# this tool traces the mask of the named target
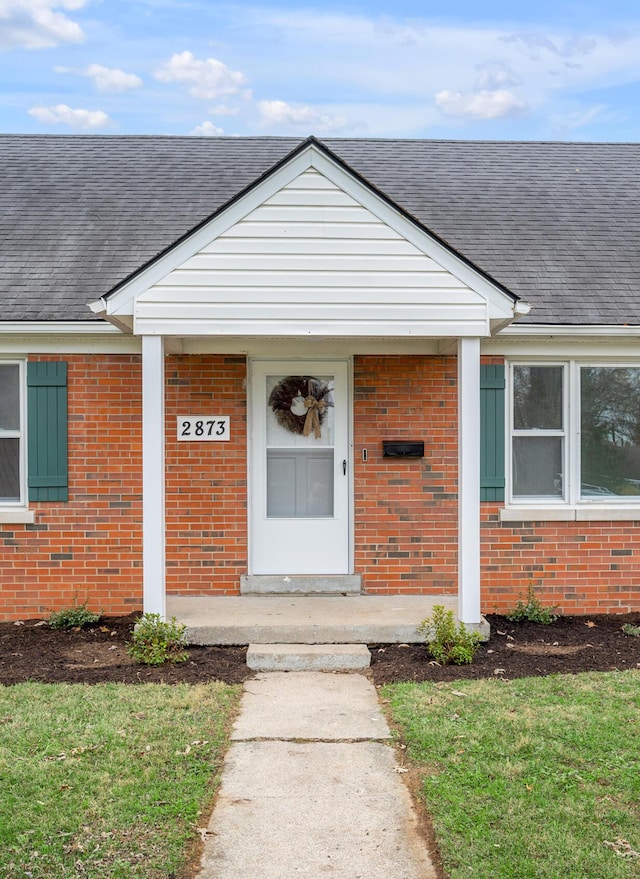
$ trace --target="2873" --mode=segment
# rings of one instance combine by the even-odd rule
[[[226,441],[230,439],[230,416],[179,416],[177,420],[177,438],[181,441]]]

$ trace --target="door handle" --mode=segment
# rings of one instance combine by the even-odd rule
[[[347,476],[346,475],[347,471],[347,462],[345,458],[343,461],[343,475]]]

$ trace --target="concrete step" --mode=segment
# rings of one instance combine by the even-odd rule
[[[300,644],[250,644],[247,653],[247,666],[253,670],[266,672],[277,671],[350,671],[361,670],[369,667],[371,658],[368,648],[362,644],[316,644],[312,645]]]
[[[277,644],[331,644],[424,643],[424,635],[419,629],[421,622],[431,615],[435,604],[442,604],[456,613],[457,597],[449,595],[426,596],[404,595],[310,596],[234,596],[178,595],[168,594],[167,599],[167,616],[174,616],[187,627],[186,636],[189,643],[202,645]],[[469,626],[488,638],[489,626],[484,617],[476,626]]]
[[[241,575],[241,595],[357,595],[361,593],[361,575]]]

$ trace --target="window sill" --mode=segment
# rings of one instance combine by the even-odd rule
[[[555,505],[542,506],[538,507],[526,506],[519,507],[513,506],[503,508],[500,512],[500,520],[505,522],[526,521],[629,521],[640,520],[640,506],[636,505],[631,506],[613,505],[604,506],[594,504],[574,507]]]
[[[18,508],[12,509],[6,508],[4,509],[0,509],[0,524],[31,524],[35,522],[35,511],[22,508]]]

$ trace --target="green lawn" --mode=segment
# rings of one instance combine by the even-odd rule
[[[640,875],[640,670],[610,673],[521,679],[506,683],[499,680],[463,681],[448,684],[399,684],[382,689],[411,761],[415,761],[424,779],[422,788],[427,811],[431,815],[445,869],[452,879],[631,879]]]
[[[178,875],[185,861],[214,794],[216,777],[226,748],[230,721],[239,701],[242,688],[213,683],[199,686],[45,685],[33,683],[0,688],[0,875],[5,879],[49,879],[84,876],[94,879],[158,879]]]

